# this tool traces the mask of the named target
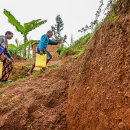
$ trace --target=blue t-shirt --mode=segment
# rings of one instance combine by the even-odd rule
[[[38,45],[38,47],[40,50],[45,49],[47,49],[48,44],[55,45],[57,42],[54,40],[49,39],[47,35],[46,34],[42,36],[40,41]]]
[[[5,50],[6,49],[8,48],[8,42],[6,37],[4,36],[0,36],[0,56]],[[6,54],[8,58],[11,58],[12,57],[10,53],[6,50],[5,54]]]

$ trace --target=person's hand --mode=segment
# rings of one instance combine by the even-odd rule
[[[45,54],[44,53],[41,49],[40,54],[41,55]]]
[[[14,61],[13,57],[9,58],[12,60],[13,63]]]
[[[58,44],[61,44],[62,40],[56,40]]]
[[[40,50],[40,55],[46,54],[45,50]]]

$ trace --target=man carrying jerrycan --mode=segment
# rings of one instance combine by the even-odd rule
[[[52,56],[47,50],[48,45],[56,45],[61,43],[61,40],[53,40],[49,39],[53,36],[53,32],[52,31],[48,31],[47,34],[45,34],[42,36],[40,41],[37,47],[36,52],[36,59],[30,71],[28,72],[28,76],[32,75],[34,69],[37,61],[36,60],[38,59],[37,56],[38,54],[43,55],[47,55],[47,59],[48,60],[44,61],[48,63],[52,58]]]

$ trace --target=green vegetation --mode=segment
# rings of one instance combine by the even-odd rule
[[[11,23],[14,27],[15,25],[16,30],[22,34],[24,38],[24,44],[27,44],[28,40],[27,35],[28,37],[29,32],[30,32],[34,30],[40,26],[46,23],[48,21],[46,20],[40,20],[42,19],[33,20],[27,23],[24,23],[24,25],[21,24],[10,12],[5,9],[4,8],[4,13],[7,17],[10,24]],[[24,48],[24,57],[26,60],[26,48]],[[30,45],[29,48],[30,50]]]
[[[22,53],[25,48],[27,53],[27,49],[29,48],[30,45],[30,48],[33,43],[32,41],[29,41],[23,44],[17,44],[17,46],[14,44],[10,44],[8,45],[8,49],[12,56],[13,55],[17,57],[18,56],[23,57],[23,53]],[[28,52],[29,55],[31,50],[31,49],[29,49]],[[31,56],[28,56],[28,60],[30,57]]]
[[[88,42],[91,38],[92,36],[92,34],[88,34],[78,40],[74,43],[68,47],[63,47],[61,48],[56,52],[60,55],[73,55],[78,56],[82,54],[83,53]]]
[[[51,72],[59,67],[59,65],[55,64],[51,66],[49,66],[48,71]]]
[[[8,85],[4,83],[0,83],[0,88],[3,88],[7,86]]]
[[[115,12],[114,10],[113,10],[108,17],[109,22],[113,24],[117,21],[118,17]]]
[[[98,23],[95,25],[95,27],[93,33],[96,33],[100,28],[102,24],[102,22]]]
[[[13,55],[17,55],[17,46],[16,46],[13,44],[9,44],[8,47],[9,52]]]
[[[96,23],[94,28],[93,29],[92,31],[91,29],[91,33],[89,33],[82,37],[78,40],[76,41],[68,47],[64,47],[62,44],[61,48],[57,50],[57,52],[60,56],[65,55],[72,55],[75,57],[73,58],[77,58],[83,53],[84,53],[86,47],[88,42],[89,42],[89,41],[93,36],[100,28],[102,24],[101,22],[97,23]]]

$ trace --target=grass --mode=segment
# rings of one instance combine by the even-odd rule
[[[59,65],[55,64],[51,66],[50,66],[47,71],[51,72],[59,67]]]
[[[9,84],[5,83],[0,83],[0,88],[3,88],[7,86]]]
[[[117,16],[114,10],[113,10],[109,16],[108,17],[109,22],[113,24],[115,24],[115,23],[119,17]]]
[[[74,55],[78,57],[79,56],[83,53],[88,42],[91,38],[92,36],[92,34],[88,34],[78,40],[74,43],[68,47],[67,48],[63,47],[58,50],[58,53],[61,55],[59,56],[66,55]]]

